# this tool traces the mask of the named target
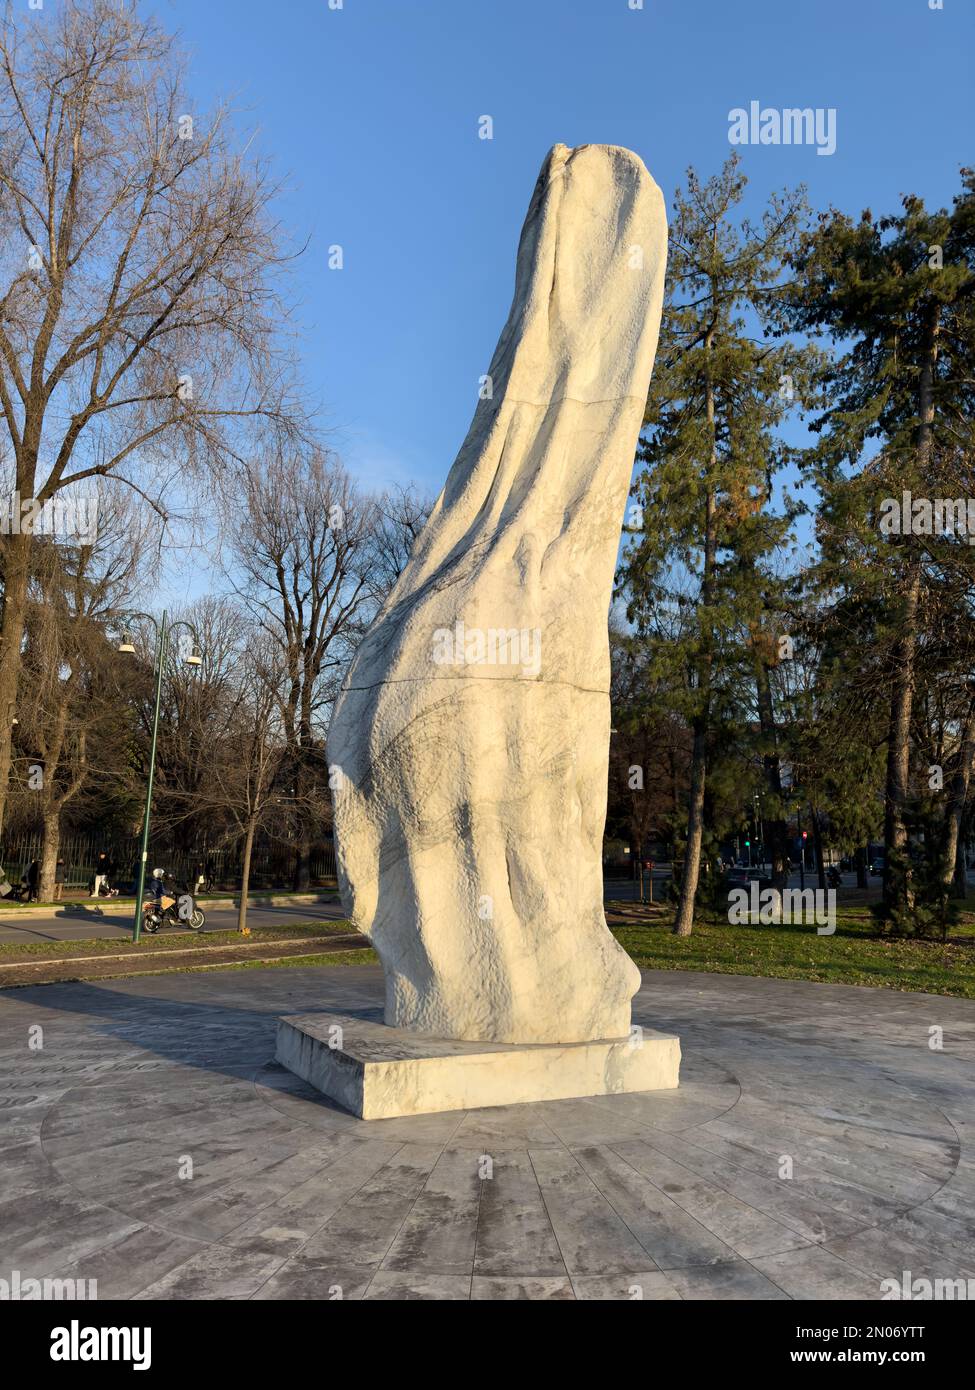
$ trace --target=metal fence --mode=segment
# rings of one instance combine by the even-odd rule
[[[134,892],[141,846],[139,836],[105,839],[89,835],[69,835],[62,838],[57,856],[63,861],[63,880],[66,891],[90,888],[100,853],[105,853],[112,868],[110,879],[123,892]],[[155,867],[164,868],[173,881],[189,883],[202,874],[211,891],[232,891],[240,886],[242,873],[241,850],[236,847],[218,850],[202,847],[186,849],[150,840],[148,874]],[[250,889],[289,888],[294,877],[295,849],[274,844],[254,847],[251,860]],[[13,837],[0,849],[0,862],[10,882],[17,883],[33,859],[42,860],[42,836],[38,833]],[[310,860],[310,875],[313,886],[335,878],[334,844],[328,840],[313,848]]]

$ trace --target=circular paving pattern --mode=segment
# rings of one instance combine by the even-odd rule
[[[100,1298],[747,1298],[880,1298],[886,1277],[975,1278],[975,1166],[967,1149],[975,1119],[975,1003],[839,986],[674,972],[648,975],[633,1008],[635,1022],[681,1035],[684,1057],[679,1090],[376,1121],[356,1120],[272,1061],[276,1015],[324,1009],[374,1009],[382,994],[378,968],[303,968],[53,986],[7,993],[0,1008],[0,1261],[31,1275],[97,1279]],[[32,1051],[28,1039],[40,1024],[44,1048]],[[932,1027],[942,1029],[943,1048],[930,1047]]]

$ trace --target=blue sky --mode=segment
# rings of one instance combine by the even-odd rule
[[[805,181],[814,205],[893,211],[903,191],[917,192],[933,205],[948,203],[958,186],[957,169],[974,158],[975,5],[969,0],[946,0],[940,12],[921,0],[649,0],[638,10],[634,0],[345,0],[337,10],[326,0],[157,0],[160,21],[180,32],[191,53],[191,88],[203,108],[218,94],[236,94],[242,138],[257,130],[255,143],[291,181],[279,211],[296,238],[311,242],[296,272],[305,374],[333,443],[356,474],[375,486],[413,480],[430,493],[438,491],[469,424],[478,385],[509,307],[517,236],[540,163],[552,143],[614,142],[637,150],[670,200],[689,163],[708,176],[728,157],[728,111],[757,99],[763,106],[836,108],[837,150],[824,158],[811,146],[745,146],[742,153],[752,211],[775,189]],[[331,244],[343,246],[344,269],[326,268]],[[478,139],[478,117],[493,117],[493,140]]]

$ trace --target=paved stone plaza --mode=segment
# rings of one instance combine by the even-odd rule
[[[370,967],[231,971],[14,990],[0,995],[0,1276],[97,1278],[99,1297],[247,1299],[416,1298],[879,1299],[885,1278],[975,1279],[975,1002],[841,986],[689,973],[648,974],[634,1004],[634,1020],[680,1036],[685,1058],[679,1091],[365,1122],[346,1115],[273,1062],[276,1016],[324,1009],[375,1011],[381,1001],[381,971]],[[930,1029],[943,1028],[943,1051],[929,1047]],[[35,1025],[43,1028],[43,1050],[29,1048]]]

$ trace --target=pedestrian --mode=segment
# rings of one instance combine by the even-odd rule
[[[58,858],[55,870],[54,900],[59,901],[62,899],[64,887],[66,868],[64,858]]]
[[[90,896],[97,899],[100,895],[103,882],[107,892],[109,884],[109,861],[107,853],[103,851],[98,854],[95,870],[93,885],[93,890]]]
[[[38,895],[38,887],[40,868],[37,858],[31,860],[26,873],[27,897],[28,902],[37,901]]]

